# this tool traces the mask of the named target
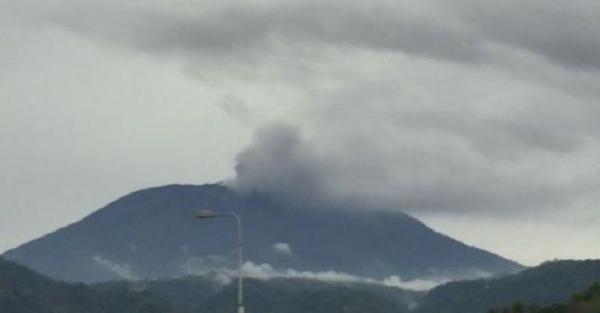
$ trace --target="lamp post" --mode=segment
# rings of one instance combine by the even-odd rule
[[[243,263],[243,252],[242,229],[242,223],[241,219],[237,214],[233,213],[216,213],[210,210],[202,210],[194,216],[199,219],[224,218],[231,218],[235,221],[237,228],[237,244],[238,266],[238,290],[237,309],[237,313],[244,313],[243,298],[243,273],[242,269]]]

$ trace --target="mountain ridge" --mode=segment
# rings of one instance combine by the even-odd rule
[[[489,252],[462,243],[435,231],[416,219],[402,212],[380,212],[369,210],[346,211],[328,208],[312,208],[305,210],[290,208],[264,193],[242,194],[220,184],[192,185],[173,184],[135,191],[116,200],[78,221],[4,253],[5,258],[17,261],[52,277],[69,281],[105,281],[123,275],[133,278],[165,278],[197,273],[220,267],[233,267],[231,248],[235,239],[233,226],[226,221],[198,221],[193,218],[193,213],[202,208],[211,208],[220,212],[236,212],[243,217],[248,259],[258,264],[265,263],[281,269],[289,268],[311,271],[335,271],[362,276],[383,278],[394,274],[406,279],[440,276],[466,277],[477,272],[501,273],[518,271],[523,268],[516,263]],[[289,253],[282,253],[274,248],[277,243],[289,246]]]
[[[185,277],[167,280],[129,282],[125,281],[109,282],[94,284],[74,284],[55,281],[23,266],[0,258],[0,312],[5,313],[157,313],[230,312],[235,310],[235,296],[237,291],[235,280],[228,282],[220,282],[209,275],[203,276]],[[246,283],[245,305],[251,312],[285,312],[289,313],[316,312],[397,313],[408,312],[412,303],[422,294],[397,288],[357,283],[321,282],[312,280],[290,279],[276,279],[262,280],[248,279]]]
[[[564,260],[549,262],[516,274],[503,277],[449,283],[427,292],[420,292],[368,283],[320,281],[309,279],[276,278],[272,279],[247,279],[245,303],[249,310],[256,312],[285,312],[290,313],[313,312],[398,312],[431,313],[486,312],[539,313],[596,312],[599,304],[600,260],[589,260],[583,261]],[[18,264],[0,259],[0,311],[8,313],[131,313],[152,312],[159,313],[180,312],[228,312],[235,309],[236,282],[233,278],[225,281],[214,275],[192,276],[164,280],[120,281],[95,284],[73,284],[55,281]],[[457,305],[456,296],[468,305]],[[561,304],[569,300],[574,306]],[[454,297],[447,296],[449,290]]]
[[[0,312],[7,313],[114,313],[172,313],[168,304],[148,291],[135,292],[125,288],[100,289],[82,284],[70,284],[53,280],[19,264],[0,258]]]
[[[586,289],[596,282],[600,282],[600,260],[560,260],[546,262],[536,267],[530,268],[516,274],[475,280],[450,282],[430,290],[422,299],[420,304],[414,313],[483,313],[489,310],[502,308],[517,302],[537,306],[548,306],[568,301],[572,294]]]

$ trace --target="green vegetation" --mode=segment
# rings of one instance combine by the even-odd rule
[[[303,313],[307,312],[322,313],[348,312],[363,313],[396,313],[409,312],[412,303],[416,303],[422,295],[422,293],[369,284],[321,282],[312,280],[290,279],[272,279],[267,281],[251,279],[246,279],[245,284],[245,305],[248,312],[275,313]],[[169,301],[176,312],[183,313],[221,313],[234,312],[237,287],[235,283],[224,285],[220,285],[205,277],[187,277],[181,279],[158,281],[139,282],[132,285],[128,288],[136,289],[143,288],[153,294],[157,294]],[[102,284],[100,288],[126,288],[127,282]]]
[[[548,263],[518,274],[498,278],[449,283],[426,293],[416,292],[370,284],[322,282],[296,279],[246,280],[245,301],[248,312],[275,313],[346,313],[419,313],[428,312],[451,313],[600,313],[600,284],[595,282],[600,282],[600,261],[561,261]],[[90,285],[58,282],[43,276],[17,264],[0,259],[0,313],[220,313],[235,312],[236,285],[219,283],[216,276],[188,277],[166,280],[126,282],[112,282]],[[573,294],[587,288],[585,292]]]
[[[489,313],[600,313],[600,283],[594,283],[587,291],[573,295],[569,303],[563,304],[555,304],[551,306],[541,307],[534,305],[527,305],[520,302],[515,303],[511,306],[498,310],[490,310]]]
[[[147,291],[135,292],[122,288],[100,289],[81,284],[70,284],[54,281],[38,274],[20,265],[0,259],[0,312],[5,313],[143,313],[172,313],[167,302],[156,297]]]
[[[71,284],[54,281],[17,264],[0,259],[0,313],[218,313],[235,312],[235,284],[222,285],[209,277],[188,277],[172,280],[104,283],[95,285]],[[246,305],[248,312],[275,313],[334,313],[338,312],[365,313],[400,313],[409,311],[409,304],[418,301],[420,293],[387,287],[366,284],[346,283],[328,283],[304,280],[276,279],[264,281],[250,279],[246,281]]]
[[[431,290],[423,299],[415,313],[479,313],[486,312],[491,308],[502,308],[518,302],[525,303],[542,307],[568,301],[572,294],[586,289],[595,282],[600,281],[600,260],[589,260],[585,261],[559,261],[549,262],[537,267],[529,269],[517,274],[502,277],[449,283]]]
[[[252,280],[248,281],[246,308],[248,312],[274,313],[278,312],[287,313],[340,313],[344,312],[363,313],[396,313],[409,312],[409,304],[412,298],[419,297],[414,293],[408,292],[395,288],[391,288],[362,284],[324,283],[311,281],[281,279],[279,280],[262,281]],[[233,312],[231,300],[235,298],[235,289],[231,284],[221,292],[204,303],[198,312],[224,313]]]

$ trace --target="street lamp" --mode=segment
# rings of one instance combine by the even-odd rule
[[[216,213],[210,210],[203,210],[195,214],[195,217],[199,219],[224,218],[232,218],[236,222],[237,228],[237,244],[238,266],[238,300],[237,313],[244,313],[243,298],[243,273],[242,269],[243,263],[243,252],[242,229],[242,223],[241,219],[237,214],[233,213]]]

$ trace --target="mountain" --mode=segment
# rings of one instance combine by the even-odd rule
[[[172,312],[167,302],[158,299],[147,291],[139,292],[130,291],[124,288],[116,288],[100,290],[81,284],[69,284],[54,281],[17,264],[0,259],[0,312],[5,313],[167,313]]]
[[[568,301],[572,294],[586,289],[594,283],[600,281],[600,260],[589,260],[585,261],[557,261],[545,263],[540,266],[528,269],[520,273],[503,277],[467,281],[453,282],[434,288],[423,298],[415,313],[485,313],[491,309],[505,307],[517,302],[540,306],[547,306]]]
[[[509,273],[521,270],[522,266],[491,253],[464,244],[434,231],[416,219],[399,212],[377,212],[373,210],[346,210],[331,208],[299,208],[303,204],[285,205],[264,194],[240,194],[222,185],[170,185],[135,192],[113,202],[78,222],[6,252],[3,256],[57,279],[74,282],[95,282],[121,279],[181,277],[185,275],[203,273],[214,269],[234,267],[233,250],[235,235],[233,222],[225,219],[197,220],[192,215],[202,208],[210,208],[218,212],[235,212],[242,217],[244,224],[245,254],[255,264],[265,263],[276,269],[293,269],[312,272],[333,271],[380,279],[396,274],[406,280],[418,278],[454,278],[485,274]]]

